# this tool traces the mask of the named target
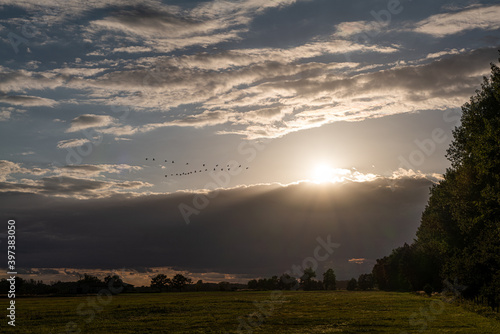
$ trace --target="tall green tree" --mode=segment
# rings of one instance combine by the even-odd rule
[[[436,269],[432,278],[427,279],[436,280],[436,276],[452,281],[456,280],[467,287],[464,291],[465,297],[473,298],[479,296],[485,297],[490,305],[498,307],[500,292],[500,68],[492,63],[490,78],[484,78],[481,88],[462,108],[461,124],[453,132],[453,140],[447,152],[452,167],[447,170],[441,183],[433,187],[428,204],[422,216],[422,221],[417,233],[416,244],[425,256],[426,260]]]

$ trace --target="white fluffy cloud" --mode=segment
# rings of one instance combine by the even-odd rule
[[[455,34],[474,29],[491,30],[500,29],[500,5],[494,5],[492,6],[482,6],[469,8],[461,11],[434,15],[417,23],[414,31],[421,33],[428,34],[437,37],[443,37],[449,35]]]

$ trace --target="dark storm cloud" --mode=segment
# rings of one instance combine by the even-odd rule
[[[349,276],[362,267],[347,260],[354,258],[367,258],[364,270],[368,270],[373,260],[387,254],[395,247],[412,240],[429,192],[430,181],[420,178],[401,178],[392,190],[387,180],[381,179],[372,182],[319,185],[304,183],[286,186],[264,185],[219,191],[206,208],[191,216],[189,226],[185,223],[179,210],[181,202],[194,208],[195,194],[182,193],[143,196],[129,199],[117,196],[98,200],[80,200],[43,197],[35,194],[1,193],[0,210],[16,219],[23,267],[48,268],[68,267],[75,268],[160,267],[165,266],[192,272],[216,272],[261,275],[277,274],[290,269],[292,265],[301,265],[304,258],[312,256],[319,237],[326,241],[330,234],[331,241],[341,245],[329,260],[318,265],[336,267],[341,277]],[[84,183],[73,187],[101,187],[101,183]],[[69,186],[68,191],[76,191]]]

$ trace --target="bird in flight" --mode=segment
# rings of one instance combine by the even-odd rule
[[[171,173],[170,175],[171,177],[176,176],[186,176],[199,173],[208,172],[209,168],[207,167],[207,163],[205,162],[206,163],[202,163],[202,167],[205,167],[198,170],[197,169],[190,171],[181,172],[175,173]],[[241,164],[226,164],[227,168],[223,168],[219,169],[222,171],[226,171],[224,170],[230,171],[233,166],[235,168],[233,169],[242,168]],[[219,167],[223,167],[223,164],[216,164],[212,171],[217,171]],[[146,157],[145,158],[146,161],[156,161],[156,158]],[[243,167],[246,171],[250,168],[247,166]],[[165,163],[170,162],[166,159],[164,159]],[[168,177],[168,173],[163,176],[166,178]],[[186,162],[185,165],[188,166],[190,162]],[[171,163],[174,164],[174,160],[171,160]],[[166,167],[161,167],[164,168],[168,168]]]

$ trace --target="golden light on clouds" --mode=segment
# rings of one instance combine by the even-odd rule
[[[374,181],[378,176],[370,173],[366,174],[359,172],[354,169],[333,168],[327,164],[322,163],[316,165],[311,173],[309,180],[315,183],[326,183],[328,182],[333,183],[349,181],[360,182]]]

